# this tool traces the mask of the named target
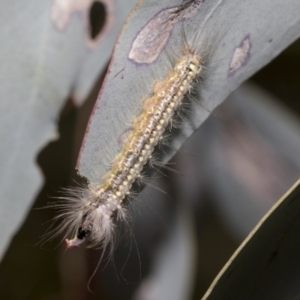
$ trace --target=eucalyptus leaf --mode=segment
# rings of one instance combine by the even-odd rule
[[[59,113],[65,100],[75,91],[78,100],[83,99],[105,65],[110,53],[118,31],[134,1],[115,1],[115,11],[110,10],[107,16],[112,22],[103,37],[103,47],[101,38],[92,43],[89,33],[88,21],[89,11],[93,1],[42,1],[32,0],[28,1],[6,0],[1,2],[0,33],[2,44],[0,51],[0,79],[1,83],[0,94],[0,107],[1,111],[0,126],[0,156],[1,166],[0,197],[1,201],[0,218],[1,235],[0,246],[0,259],[15,230],[19,227],[42,183],[42,175],[35,162],[37,153],[49,141],[57,138],[56,123]]]
[[[233,299],[299,299],[300,293],[299,283],[300,275],[300,261],[299,257],[300,245],[299,239],[300,221],[299,215],[300,211],[300,181],[297,181],[294,185],[269,211],[252,231],[232,256],[218,275],[202,299],[202,300]]]
[[[161,1],[145,0],[139,2],[128,18],[118,39],[106,77],[89,123],[77,166],[81,175],[89,179],[92,185],[98,183],[109,167],[111,160],[120,150],[122,146],[122,141],[131,128],[131,121],[142,112],[141,106],[142,100],[153,92],[153,83],[164,78],[181,51],[186,40],[191,41],[196,49],[203,48],[206,71],[199,83],[198,93],[201,100],[201,105],[192,101],[188,120],[184,121],[180,132],[171,141],[172,150],[163,160],[168,160],[182,144],[203,122],[214,108],[218,105],[235,89],[245,80],[266,64],[299,36],[300,32],[300,2],[296,0],[289,0],[284,2],[277,0],[270,0],[262,1],[256,0],[243,2],[236,0],[194,1],[189,4],[197,3],[197,13],[191,13],[188,17],[188,9],[179,15],[183,10],[182,0],[175,1],[171,0]],[[132,55],[136,40],[143,34],[150,23],[152,27],[151,37],[161,51],[151,63],[147,62],[142,63],[137,59],[133,62]],[[157,17],[168,15],[172,26],[168,26]],[[146,51],[155,48],[148,42]],[[159,27],[152,25],[153,22],[161,22]],[[166,43],[160,48],[158,41]],[[177,16],[177,22],[173,21]],[[164,37],[160,38],[160,32]]]

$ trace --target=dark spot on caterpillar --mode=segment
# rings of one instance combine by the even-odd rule
[[[86,237],[88,233],[88,232],[81,227],[79,227],[77,234],[77,238],[81,240],[86,238]]]

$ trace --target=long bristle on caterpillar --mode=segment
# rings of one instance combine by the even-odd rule
[[[153,96],[143,99],[143,109],[141,114],[134,119],[131,132],[125,139],[121,150],[112,162],[110,170],[104,175],[100,184],[88,187],[85,192],[81,194],[76,203],[76,212],[67,212],[68,222],[73,228],[71,231],[75,231],[74,238],[65,240],[68,249],[86,242],[92,245],[103,245],[105,248],[113,239],[117,220],[127,220],[128,214],[124,201],[130,194],[133,185],[140,177],[145,165],[149,162],[156,146],[163,137],[166,130],[171,123],[175,113],[180,109],[184,98],[191,90],[196,79],[200,75],[202,68],[201,57],[186,47],[173,68],[167,75],[164,80],[155,83],[153,87]],[[65,211],[68,209],[66,204]]]

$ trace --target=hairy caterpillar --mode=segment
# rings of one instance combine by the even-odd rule
[[[155,147],[162,138],[166,128],[170,124],[175,112],[179,109],[186,94],[190,91],[195,80],[202,70],[201,59],[198,55],[191,53],[187,47],[183,55],[173,69],[167,76],[165,80],[156,83],[154,86],[153,96],[143,100],[143,113],[135,119],[133,123],[133,130],[125,140],[121,151],[114,160],[111,168],[104,176],[101,184],[97,186],[91,187],[84,192],[81,200],[78,204],[79,220],[79,226],[77,230],[76,235],[72,240],[66,239],[67,247],[77,246],[87,240],[93,244],[108,243],[114,230],[113,218],[122,219],[126,219],[126,210],[124,211],[122,204],[123,200],[129,193],[134,182],[139,178],[144,166],[150,159]]]
[[[172,123],[175,114],[181,109],[183,100],[193,88],[198,77],[202,75],[203,65],[202,50],[186,41],[180,47],[180,52],[166,76],[153,84],[152,95],[140,100],[142,104],[142,111],[140,115],[134,118],[131,131],[124,141],[121,150],[113,160],[110,168],[99,183],[95,183],[72,192],[66,203],[61,204],[62,211],[60,215],[63,219],[64,223],[60,231],[67,229],[67,236],[73,236],[65,240],[68,248],[87,242],[91,245],[102,245],[104,248],[113,241],[117,220],[127,220],[128,212],[124,200],[129,197],[133,186],[139,179],[145,166],[151,159],[154,149],[163,137],[165,131]],[[152,56],[148,51],[145,56],[139,49],[146,49],[147,33],[159,32],[164,25],[163,35],[157,34],[156,44],[160,45],[167,42],[173,28],[177,23],[193,17],[202,4],[202,0],[197,0],[174,7],[164,9],[157,14],[148,22],[135,39],[128,56],[131,61],[138,64],[149,64],[155,62],[163,49],[163,47],[152,47]]]

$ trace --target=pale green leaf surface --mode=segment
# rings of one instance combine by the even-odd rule
[[[258,0],[242,2],[237,0],[217,0],[213,1],[205,1],[201,6],[197,15],[192,19],[187,19],[183,27],[187,40],[197,40],[197,48],[204,48],[208,54],[206,60],[206,71],[203,79],[199,83],[199,90],[202,106],[192,101],[190,118],[184,121],[181,131],[171,142],[172,151],[165,157],[166,161],[202,123],[213,109],[218,105],[236,88],[245,80],[267,63],[298,37],[300,32],[300,2],[296,0],[289,0],[284,2],[277,0],[260,1]],[[128,57],[133,42],[136,36],[147,23],[151,19],[164,9],[180,5],[181,1],[146,1],[139,2],[131,14],[118,40],[108,72],[89,123],[77,166],[81,174],[89,179],[92,184],[97,184],[108,168],[113,157],[120,151],[124,137],[130,128],[132,120],[141,112],[142,99],[151,94],[154,80],[162,80],[170,68],[170,56],[180,53],[184,41],[182,36],[183,30],[180,22],[175,25],[170,38],[158,59],[150,65],[133,63]],[[250,41],[250,51],[247,58],[239,69],[234,73],[228,74],[234,52],[245,40]]]
[[[78,75],[73,92],[76,103],[80,104],[84,101],[91,89],[99,74],[99,70],[102,70],[106,65],[110,57],[115,41],[124,22],[132,7],[136,4],[137,0],[117,0],[115,1],[107,0],[103,3],[109,3],[109,5],[106,18],[110,18],[109,22],[112,23],[105,32],[101,35],[99,43],[97,43],[92,47],[86,49],[86,55],[84,59],[84,63]]]
[[[0,216],[1,237],[0,244],[0,258],[15,231],[21,223],[35,196],[42,183],[42,175],[35,162],[37,153],[46,143],[57,137],[56,130],[56,122],[63,103],[74,90],[79,100],[84,98],[109,57],[114,41],[126,14],[132,6],[134,1],[127,1],[126,5],[121,1],[114,2],[116,11],[122,11],[119,16],[111,12],[113,18],[117,20],[105,37],[103,47],[101,40],[91,48],[88,41],[87,19],[91,1],[77,1],[69,2],[65,11],[55,5],[63,2],[34,0],[28,1],[5,0],[1,2],[0,23],[0,35],[1,39],[0,56],[0,109],[1,113],[0,124],[0,159],[1,163],[0,192],[0,199],[1,203]],[[55,7],[58,14],[56,18],[52,15]],[[62,12],[67,19],[61,19]]]

